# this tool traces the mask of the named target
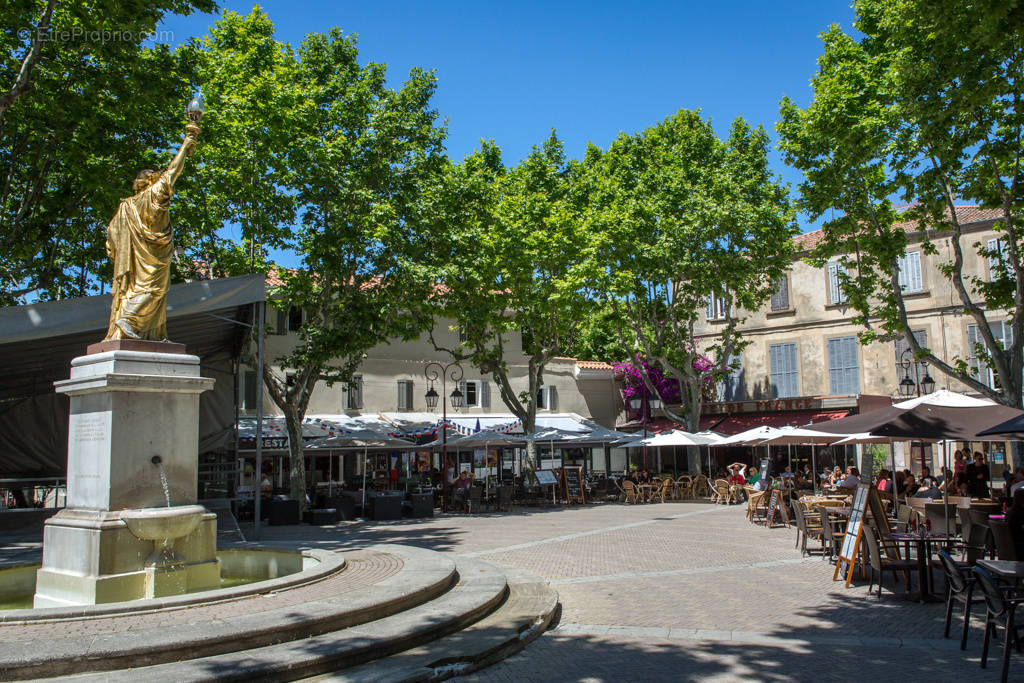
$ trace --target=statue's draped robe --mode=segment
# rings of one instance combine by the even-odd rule
[[[112,291],[113,297],[107,340],[131,338],[154,340],[166,340],[166,294],[169,286],[170,262],[173,252],[173,231],[170,224],[169,209],[173,188],[173,178],[165,171],[156,183],[135,195],[123,200],[108,227],[106,249],[114,267]]]

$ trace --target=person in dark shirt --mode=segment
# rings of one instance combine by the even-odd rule
[[[1006,521],[1010,531],[1018,559],[1024,558],[1024,488],[1017,490],[1014,494],[1012,500],[1012,506],[1009,510],[1006,516]]]
[[[639,483],[644,484],[649,484],[652,482],[652,478],[650,474],[647,469],[643,469],[639,475]]]
[[[967,466],[966,471],[969,491],[972,498],[985,498],[989,497],[988,479],[988,468],[984,459],[984,455],[980,452],[974,452],[974,462]]]

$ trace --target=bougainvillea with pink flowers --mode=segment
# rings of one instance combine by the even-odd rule
[[[639,419],[642,411],[633,411],[630,401],[638,397],[657,398],[668,404],[680,403],[681,397],[679,383],[675,378],[666,375],[658,364],[649,363],[647,359],[637,353],[636,360],[641,367],[631,361],[614,365],[615,376],[622,380],[622,393],[627,413],[630,419]],[[709,371],[715,363],[705,355],[698,355],[693,364],[695,369],[701,372]],[[714,384],[709,376],[704,383],[703,393],[705,400],[715,400]],[[644,374],[646,374],[659,396],[652,396],[644,381]]]

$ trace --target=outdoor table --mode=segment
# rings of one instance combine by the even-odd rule
[[[1010,582],[1019,583],[1024,580],[1024,561],[992,560],[987,560],[983,559],[976,562],[977,566],[985,569],[997,577]]]
[[[917,557],[919,577],[919,598],[921,602],[935,602],[940,601],[932,595],[928,565],[931,553],[931,543],[936,542],[949,542],[957,537],[941,533],[900,532],[887,534],[888,539],[904,542],[905,548],[909,548],[909,543],[914,542],[917,546]]]

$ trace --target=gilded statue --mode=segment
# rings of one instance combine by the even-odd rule
[[[173,234],[169,211],[175,183],[183,169],[186,158],[191,155],[201,130],[198,124],[199,116],[190,111],[190,121],[186,127],[186,137],[167,169],[161,172],[148,169],[141,171],[133,182],[133,196],[123,199],[108,227],[106,249],[113,264],[112,303],[108,332],[104,340],[135,339],[165,341],[167,337],[166,322],[166,297],[170,282],[170,263],[174,253]]]

